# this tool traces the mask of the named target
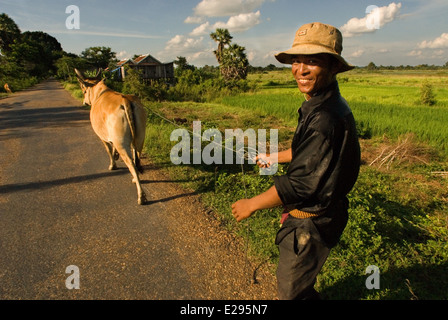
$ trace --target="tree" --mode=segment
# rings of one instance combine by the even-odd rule
[[[174,61],[174,65],[175,63],[177,67],[176,70],[176,75],[179,76],[186,70],[190,70],[194,71],[196,69],[193,65],[189,65],[186,58],[178,55],[177,60]]]
[[[231,80],[235,80],[246,79],[247,73],[248,61],[245,52],[245,48],[236,44],[234,44],[223,50],[222,58],[222,62],[220,66],[222,76],[226,81]]]
[[[74,54],[65,53],[64,56],[59,59],[55,62],[55,66],[57,69],[56,73],[59,78],[64,79],[68,79],[66,78],[72,79],[72,75],[74,75],[74,69],[84,70],[88,69],[88,62],[84,59]]]
[[[374,62],[370,62],[367,66],[367,68],[366,66],[367,70],[372,70],[370,71],[378,69]]]
[[[81,57],[87,60],[91,65],[97,69],[106,69],[110,63],[113,63],[117,61],[116,57],[116,53],[112,51],[110,47],[90,47],[81,52]]]
[[[29,43],[35,47],[38,51],[38,55],[33,57],[35,59],[28,59],[28,61],[31,61],[36,64],[37,68],[41,70],[38,72],[42,75],[49,71],[56,72],[56,68],[54,64],[57,60],[63,56],[63,50],[61,45],[56,38],[44,32],[40,31],[36,31],[30,32],[28,31],[21,34],[21,42],[25,43]]]
[[[247,75],[247,69],[249,65],[247,57],[245,53],[245,48],[236,44],[231,44],[232,37],[227,29],[217,29],[215,33],[211,33],[210,37],[218,43],[218,49],[214,52],[218,62],[220,66],[220,70],[221,74],[225,81],[235,80],[246,79]]]
[[[41,45],[45,46],[46,51],[51,52],[59,52],[63,51],[61,44],[59,43],[57,39],[50,35],[44,32],[40,31],[27,31],[22,34],[22,40],[33,40],[41,44]]]
[[[6,14],[2,13],[0,16],[0,49],[3,54],[8,54],[11,50],[10,45],[14,43],[14,40],[19,38],[21,33],[20,29],[14,21]]]
[[[215,32],[210,34],[210,36],[214,41],[218,42],[218,49],[214,51],[214,53],[217,59],[220,65],[222,61],[222,57],[225,46],[230,44],[233,38],[230,34],[228,30],[229,29],[222,29],[218,28]]]
[[[59,42],[53,37],[46,33],[39,31],[34,32],[25,32],[9,46],[10,50],[8,56],[11,60],[24,67],[30,75],[40,77],[46,76],[50,72],[55,72],[56,68],[54,64],[63,54],[62,48]]]
[[[128,94],[132,94],[136,95],[142,99],[146,91],[145,84],[142,82],[141,77],[142,79],[141,71],[134,69],[130,68],[126,70],[126,76],[124,80],[123,89],[123,93]]]

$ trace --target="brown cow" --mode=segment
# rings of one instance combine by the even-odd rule
[[[92,128],[104,144],[110,159],[109,171],[116,169],[115,161],[117,158],[117,151],[129,169],[133,177],[133,182],[136,183],[138,196],[138,204],[144,204],[146,198],[139,179],[137,169],[141,169],[139,160],[141,155],[145,138],[146,124],[147,115],[146,111],[137,97],[119,93],[107,87],[103,81],[98,78],[86,78],[79,70],[75,69],[79,83],[84,94],[84,104],[91,105],[90,117]]]

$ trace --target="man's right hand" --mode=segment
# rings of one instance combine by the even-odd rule
[[[272,163],[268,155],[266,154],[258,154],[254,159],[254,160],[259,167],[262,168],[269,168],[272,164]]]

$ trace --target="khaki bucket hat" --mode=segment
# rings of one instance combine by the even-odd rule
[[[292,58],[296,55],[308,55],[324,53],[330,54],[340,62],[340,67],[339,72],[343,72],[351,70],[355,67],[347,62],[341,55],[342,49],[343,49],[342,42],[343,41],[341,32],[336,28],[330,25],[317,22],[304,25],[297,30],[293,44],[291,49],[277,54],[275,56],[278,61],[285,64],[292,64]]]

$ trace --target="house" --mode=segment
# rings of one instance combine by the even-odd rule
[[[174,62],[167,63],[163,63],[153,57],[149,54],[145,54],[147,55],[142,55],[134,59],[126,59],[119,62],[118,61],[117,68],[111,72],[118,72],[118,78],[123,81],[126,77],[126,70],[125,65],[133,69],[140,70],[143,80],[164,79],[174,79]]]

